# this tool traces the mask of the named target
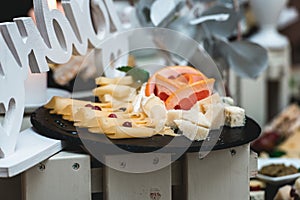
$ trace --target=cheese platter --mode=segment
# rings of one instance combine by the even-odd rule
[[[31,123],[38,133],[48,137],[67,141],[71,143],[84,146],[93,144],[104,146],[115,145],[124,150],[134,152],[150,152],[162,149],[172,152],[178,150],[194,152],[215,150],[229,148],[249,143],[260,135],[261,128],[255,121],[246,115],[244,109],[235,105],[231,97],[223,97],[214,90],[215,79],[208,77],[195,68],[188,66],[169,66],[161,69],[150,76],[145,70],[124,65],[121,70],[128,70],[125,76],[112,78],[100,76],[95,79],[97,87],[92,90],[93,95],[84,99],[67,98],[55,96],[46,104],[35,110],[31,116]]]

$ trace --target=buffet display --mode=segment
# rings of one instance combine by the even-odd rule
[[[253,180],[267,184],[268,187],[260,188],[259,191],[265,191],[265,195],[266,197],[278,200],[284,199],[291,200],[298,199],[297,185],[299,182],[300,172],[299,174],[300,162],[300,147],[299,142],[300,134],[299,123],[300,109],[299,105],[295,103],[292,103],[285,108],[272,119],[264,128],[260,137],[259,137],[251,143],[251,148],[258,153],[258,169],[259,169],[257,177]]]
[[[154,135],[162,135],[177,136],[182,134],[189,139],[198,141],[206,139],[210,130],[219,129],[225,125],[232,128],[245,126],[245,109],[234,105],[233,99],[222,97],[214,90],[214,79],[206,77],[203,73],[193,67],[187,66],[169,66],[159,70],[151,76],[145,70],[127,67],[129,69],[126,76],[111,78],[103,76],[97,77],[95,80],[97,87],[93,89],[94,96],[98,98],[100,102],[95,102],[54,96],[44,107],[50,110],[51,114],[62,115],[63,119],[73,122],[74,126],[80,128],[86,128],[92,133],[104,134],[111,139],[138,138],[150,137]],[[134,73],[129,72],[134,69]]]
[[[300,154],[300,145],[297,144],[299,140],[300,117],[300,108],[298,104],[292,103],[275,116],[264,128],[263,132],[259,138],[252,142],[251,146],[253,150],[262,155],[262,157],[282,157],[299,158]]]

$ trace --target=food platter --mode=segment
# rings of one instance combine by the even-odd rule
[[[292,165],[296,167],[296,168],[300,168],[300,159],[292,158],[259,158],[258,161],[258,170],[259,170],[264,166],[266,166],[272,164],[284,164],[287,166]],[[275,177],[268,176],[258,173],[257,178],[258,178],[268,183],[275,185],[280,185],[289,183],[293,181],[297,178],[300,177],[300,173],[297,173],[283,176]]]
[[[214,142],[194,141],[192,142],[183,136],[171,137],[173,136],[162,136],[158,135],[147,138],[119,139],[107,139],[106,134],[100,134],[90,133],[87,129],[74,127],[72,122],[65,120],[59,115],[49,113],[49,110],[41,106],[34,111],[31,115],[31,122],[35,131],[42,135],[50,138],[62,140],[69,144],[81,146],[88,143],[95,145],[117,145],[118,147],[131,152],[152,152],[167,146],[166,150],[172,152],[181,148],[187,148],[187,152],[194,152],[211,150],[217,150],[229,148],[242,145],[249,143],[259,137],[261,130],[260,126],[252,119],[246,116],[246,122],[245,126],[237,128],[223,127],[219,135],[219,131],[211,130],[207,139]],[[214,144],[212,146],[208,144]]]

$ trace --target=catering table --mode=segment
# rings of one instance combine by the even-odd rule
[[[185,199],[189,200],[202,199],[249,199],[249,180],[257,174],[257,155],[251,151],[249,143],[260,134],[260,127],[251,118],[247,118],[247,124],[242,132],[237,130],[233,135],[238,136],[239,132],[241,137],[231,137],[233,141],[230,145],[230,130],[223,129],[221,136],[213,151],[204,157],[200,158],[199,143],[193,143],[190,147],[180,158],[163,168],[145,173],[130,173],[126,172],[139,161],[138,155],[125,157],[131,162],[124,161],[124,155],[106,155],[106,163],[119,163],[119,169],[114,169],[104,165],[99,162],[82,148],[83,152],[72,151],[72,147],[82,147],[81,141],[69,124],[57,115],[51,115],[43,108],[39,108],[33,113],[31,120],[35,131],[48,138],[50,137],[65,141],[67,145],[64,150],[26,171],[22,174],[24,198],[32,200],[39,199],[77,199],[106,199],[110,200],[121,199],[135,200],[146,199]],[[153,151],[161,141],[157,137],[161,137],[162,141],[166,142],[164,136],[158,136],[151,139],[139,139],[134,142],[128,140],[118,141],[117,145],[128,150],[135,151],[139,149],[144,151]],[[171,163],[173,153],[168,151],[164,153],[152,154],[148,155],[140,152],[145,165],[155,167],[161,163]],[[98,145],[101,140],[93,138],[92,142]],[[73,134],[68,134],[65,130],[66,125]],[[144,149],[137,144],[144,145]],[[63,123],[63,127],[59,126]]]

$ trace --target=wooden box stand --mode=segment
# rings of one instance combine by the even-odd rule
[[[256,176],[257,170],[257,157],[255,153],[251,152],[249,143],[239,146],[210,152],[205,158],[199,160],[199,153],[187,153],[181,158],[169,165],[161,169],[147,173],[132,173],[124,172],[126,168],[134,165],[134,157],[130,163],[122,163],[122,159],[117,156],[107,156],[106,162],[119,162],[121,171],[101,165],[95,166],[90,165],[92,159],[90,155],[63,150],[47,159],[40,160],[36,165],[17,174],[14,173],[14,177],[0,179],[0,195],[6,199],[38,200],[69,199],[99,200],[97,199],[116,200],[139,200],[143,199],[156,200],[175,200],[184,199],[188,200],[205,199],[215,200],[250,199],[249,182],[251,177]],[[145,158],[146,164],[155,165],[159,162],[170,162],[172,154],[159,154],[153,161],[153,157]]]

